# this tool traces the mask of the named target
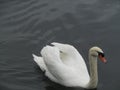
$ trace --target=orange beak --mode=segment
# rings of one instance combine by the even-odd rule
[[[104,63],[108,62],[107,61],[104,56],[103,58],[100,54],[99,56],[100,60]]]

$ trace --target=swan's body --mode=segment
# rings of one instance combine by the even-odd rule
[[[89,52],[90,66],[90,77],[86,66],[86,65],[82,57],[76,49],[72,46],[67,44],[53,43],[51,43],[55,46],[45,46],[41,51],[41,53],[42,57],[39,57],[33,54],[34,59],[37,64],[38,64],[42,71],[45,71],[45,75],[51,80],[62,85],[69,87],[76,87],[91,88],[95,88],[97,85],[98,80],[97,71],[97,60],[98,52],[103,53],[103,52],[100,48],[96,47],[91,48]],[[97,50],[99,51],[96,51]]]

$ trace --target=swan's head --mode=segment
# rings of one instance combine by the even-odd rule
[[[95,46],[95,47],[90,48],[89,52],[91,56],[96,57],[98,57],[102,62],[106,63],[108,61],[106,61],[104,53],[102,49],[98,47]]]

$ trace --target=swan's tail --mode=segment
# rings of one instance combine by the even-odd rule
[[[43,72],[44,71],[46,70],[46,66],[42,57],[38,56],[37,56],[34,54],[32,54],[34,60]]]

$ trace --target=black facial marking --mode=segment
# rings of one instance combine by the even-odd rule
[[[98,52],[98,55],[101,55],[103,58],[105,56],[104,53]]]

